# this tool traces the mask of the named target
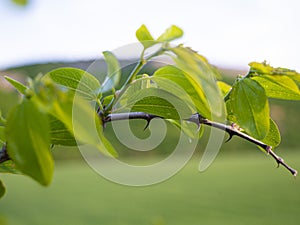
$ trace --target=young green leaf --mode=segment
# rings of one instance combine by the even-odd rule
[[[118,155],[112,147],[108,145],[103,135],[101,122],[93,107],[92,107],[88,101],[78,96],[74,97],[65,95],[60,98],[53,104],[53,108],[50,112],[51,115],[55,117],[60,121],[64,123],[65,129],[66,127],[70,134],[66,134],[65,138],[68,139],[60,140],[55,140],[58,142],[64,142],[69,145],[73,144],[72,136],[75,137],[76,144],[82,143],[91,145],[95,147],[103,153],[114,157]],[[55,125],[57,128],[58,124]],[[66,132],[65,130],[62,132]]]
[[[137,38],[141,43],[144,47],[144,48],[148,48],[155,44],[156,43],[153,38],[149,31],[145,25],[142,25],[136,32],[136,36]]]
[[[2,198],[4,196],[5,192],[5,188],[1,180],[0,181],[0,198]]]
[[[135,87],[140,87],[139,82],[144,81],[141,79],[139,79],[127,89],[127,91],[119,98],[117,103],[114,107],[113,113],[124,112],[130,112],[128,111],[137,112],[143,112],[156,115],[162,117],[170,119],[185,119],[190,117],[194,113],[191,109],[180,97],[162,89],[152,87],[144,89],[139,89]]]
[[[228,94],[231,89],[231,86],[224,82],[220,81],[218,81],[217,84],[222,93],[222,94],[224,97]]]
[[[238,125],[246,131],[250,135],[260,140],[264,139],[267,134],[269,130],[270,124],[269,107],[267,97],[264,88],[257,82],[249,78],[245,78],[237,81],[232,88],[229,98],[230,110],[233,114],[237,121]]]
[[[101,88],[101,93],[106,93],[104,92],[110,91],[119,83],[121,76],[121,71],[119,62],[116,57],[112,52],[107,51],[103,52],[103,53],[107,66],[107,74],[105,79]]]
[[[300,75],[300,74],[295,71],[296,70],[292,70],[285,68],[280,68],[282,67],[275,68],[271,66],[265,62],[261,63],[255,62],[251,62],[250,64],[249,62],[250,70],[250,74],[255,76],[256,75],[274,75],[289,76]]]
[[[174,25],[173,25],[170,27],[161,35],[159,37],[157,40],[157,41],[162,42],[171,41],[179,38],[182,37],[183,33],[183,30],[178,27]]]
[[[53,173],[54,167],[52,156],[50,152],[50,137],[49,132],[50,130],[47,115],[39,110],[35,104],[29,100],[25,99],[9,113],[7,120],[6,129],[5,128],[7,143],[7,150],[9,155],[15,163],[18,170],[27,175],[28,175],[43,185],[48,185],[51,181]]]
[[[51,143],[57,145],[72,146],[76,146],[77,144],[77,143],[73,135],[62,121],[57,119],[56,117],[49,115],[50,127],[50,131]]]
[[[265,90],[267,97],[274,98],[289,100],[300,100],[300,93],[299,89],[297,85],[291,78],[287,76],[277,75],[265,75],[261,76],[257,76],[250,78],[258,82]]]
[[[21,94],[26,95],[26,93],[27,87],[18,81],[10,77],[6,76],[4,76],[5,79],[21,93]]]
[[[182,46],[179,46],[174,48],[170,49],[176,56],[174,59],[179,69],[183,71],[187,78],[194,86],[199,96],[203,93],[205,94],[205,98],[210,112],[207,118],[211,119],[214,116],[214,120],[218,120],[223,121],[225,114],[225,107],[224,102],[219,89],[216,83],[215,74],[214,70],[208,63],[206,59],[189,48],[186,48]]]
[[[280,143],[281,142],[281,138],[279,130],[275,122],[270,118],[270,127],[268,132],[264,139],[261,141],[268,145],[272,146],[273,148],[277,147]]]
[[[187,105],[192,105],[191,108],[205,117],[208,118],[211,116],[208,104],[206,100],[205,95],[202,89],[200,89],[197,85],[192,79],[188,79],[186,74],[178,68],[174,66],[169,65],[161,68],[156,71],[153,75],[151,79],[153,81],[159,86],[159,88],[167,91],[172,93],[177,96],[181,96],[181,99],[185,101]],[[181,87],[179,88],[175,86]]]
[[[49,77],[54,81],[54,82],[65,87],[74,92],[78,93],[85,98],[90,100],[94,100],[97,98],[98,94],[97,92],[100,88],[100,84],[98,80],[92,75],[87,72],[80,69],[74,68],[60,68],[51,71],[44,76]]]

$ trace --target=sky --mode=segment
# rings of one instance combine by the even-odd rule
[[[219,66],[246,69],[249,62],[254,61],[261,62],[265,60],[275,67],[284,67],[300,71],[300,12],[300,1],[296,0],[225,0],[187,0],[183,1],[175,0],[171,1],[155,0],[148,1],[126,0],[112,0],[108,1],[96,0],[31,0],[29,5],[23,8],[14,5],[8,0],[0,0],[0,70],[8,67],[39,62],[92,59],[99,58],[102,51],[119,49],[136,42],[135,31],[142,24],[146,24],[152,34],[157,37],[168,27],[173,24],[182,28],[185,33],[184,37],[177,42],[190,46],[201,54],[207,57],[211,63]]]

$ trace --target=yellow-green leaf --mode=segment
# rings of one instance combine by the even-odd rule
[[[257,76],[250,78],[258,82],[265,90],[267,96],[271,98],[275,98],[289,100],[300,100],[300,93],[299,89],[297,85],[291,78],[287,76],[277,75],[265,75],[261,76]]]
[[[272,146],[273,148],[278,146],[280,144],[281,140],[281,138],[279,130],[275,122],[270,118],[270,127],[268,132],[264,139],[261,141],[268,145]]]
[[[144,47],[145,48],[146,48],[150,47],[156,43],[153,38],[149,31],[145,25],[142,25],[136,32],[136,36],[138,40],[139,40]]]
[[[183,71],[176,67],[171,65],[160,68],[156,71],[152,77],[151,80],[157,83],[159,87],[172,93],[175,95],[180,96],[188,105],[193,103],[194,107],[193,108],[204,117],[209,118],[210,116],[210,110],[203,91],[201,87],[192,79],[188,79],[188,75]],[[190,98],[194,102],[190,103]],[[178,85],[181,89],[175,86]]]
[[[231,86],[224,82],[220,81],[217,82],[217,83],[220,90],[221,90],[222,94],[224,97],[228,94],[231,89]]]
[[[170,27],[161,35],[160,34],[159,38],[156,40],[160,42],[171,41],[175,39],[177,39],[181,37],[182,37],[183,33],[183,30],[180,28],[174,25],[173,25]]]

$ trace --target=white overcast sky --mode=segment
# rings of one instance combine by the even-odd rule
[[[157,36],[169,26],[175,24],[183,28],[185,35],[180,41],[193,48],[205,56],[214,64],[224,66],[234,66],[247,69],[247,64],[252,61],[261,61],[266,60],[275,66],[287,67],[300,71],[300,0],[209,0],[186,0],[182,1],[176,0],[169,1],[157,0],[125,0],[111,0],[107,1],[95,0],[32,0],[28,6],[22,9],[11,4],[9,0],[0,0],[0,70],[10,66],[39,62],[86,59],[92,59],[100,56],[101,52],[107,50],[113,50],[122,46],[135,42],[135,30],[142,24],[146,24],[153,35]]]

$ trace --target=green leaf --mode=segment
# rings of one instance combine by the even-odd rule
[[[203,91],[192,79],[188,79],[188,75],[178,68],[172,65],[168,65],[157,70],[152,76],[151,80],[157,83],[158,87],[169,92],[175,94],[173,95],[180,96],[188,105],[192,104],[194,109],[199,113],[205,117],[210,117],[210,111]],[[181,89],[176,87],[178,85]],[[191,98],[192,103],[190,101]]]
[[[268,132],[266,136],[262,141],[263,142],[268,145],[272,146],[273,148],[278,146],[280,144],[281,140],[281,138],[279,130],[275,122],[270,118],[270,127]]]
[[[50,131],[51,143],[56,145],[73,146],[77,146],[77,143],[73,135],[69,130],[64,123],[53,116],[49,115],[50,125]]]
[[[231,89],[231,86],[224,82],[220,81],[218,81],[217,84],[222,93],[222,94],[224,97],[228,94]]]
[[[225,113],[225,108],[224,101],[221,95],[221,93],[216,83],[215,70],[210,66],[205,58],[189,48],[181,46],[169,49],[178,57],[173,58],[179,69],[183,70],[191,83],[195,84],[194,88],[198,91],[205,93],[205,98],[208,104],[209,112],[210,110],[209,116],[206,117],[209,119],[213,118],[216,121],[224,121]]]
[[[103,134],[102,124],[99,118],[94,109],[87,100],[84,99],[79,96],[75,96],[75,98],[65,95],[58,99],[54,102],[52,111],[50,113],[59,120],[64,123],[65,126],[68,130],[71,135],[65,136],[68,138],[75,137],[76,143],[84,144],[88,144],[95,147],[104,154],[109,155],[114,157],[117,156],[117,152],[108,144]],[[73,140],[69,139],[60,141],[65,141],[68,145],[72,144]]]
[[[2,198],[4,196],[5,192],[5,188],[1,180],[0,181],[0,198]]]
[[[112,52],[106,51],[104,52],[103,53],[104,57],[107,64],[107,73],[106,78],[101,88],[101,93],[104,93],[111,90],[119,83],[121,76],[121,71],[119,62],[116,57]]]
[[[167,29],[157,40],[157,41],[162,42],[171,41],[179,38],[182,37],[183,33],[183,30],[178,27],[174,25],[173,25]]]
[[[0,163],[0,173],[8,173],[17,174],[21,174],[21,172],[20,171],[16,169],[15,163],[11,160],[10,160]]]
[[[85,98],[91,100],[95,100],[98,96],[98,92],[100,88],[100,84],[98,80],[92,75],[87,72],[80,69],[74,68],[60,68],[51,71],[44,76],[49,77],[54,81],[54,82],[65,87],[74,92],[78,93]]]
[[[145,25],[142,25],[136,32],[136,36],[137,38],[141,43],[144,47],[144,48],[148,48],[155,44],[156,43],[153,38],[149,31]]]
[[[249,64],[250,68],[250,72],[248,72],[252,75],[274,75],[289,76],[300,75],[300,74],[295,71],[296,70],[292,70],[285,68],[280,68],[282,67],[275,68],[271,66],[265,62],[261,63],[256,62],[252,62],[250,63]]]
[[[250,68],[250,72],[257,72],[259,74],[272,74],[272,72],[274,68],[267,64],[265,63],[267,62],[260,63],[256,62],[253,62],[249,63]]]
[[[7,76],[4,76],[5,79],[13,86],[22,94],[25,95],[26,93],[27,87],[18,81],[14,79]]]
[[[22,6],[26,6],[28,4],[28,0],[10,0],[17,5]]]
[[[139,82],[142,82],[142,79],[138,79],[135,83],[131,85],[118,101],[114,108],[113,113],[124,112],[143,112],[156,115],[168,119],[185,119],[190,117],[193,113],[186,103],[180,99],[180,97],[176,96],[171,93],[161,89],[153,87],[148,88],[144,89],[136,89],[136,86],[140,87]]]
[[[50,152],[50,139],[48,118],[46,114],[40,111],[32,101],[25,99],[9,113],[7,120],[6,128],[7,150],[9,155],[14,162],[18,170],[27,175],[28,175],[43,185],[48,185],[51,181],[53,173],[54,167],[52,156]]]
[[[245,78],[237,81],[234,85],[229,97],[230,110],[233,114],[237,121],[238,125],[246,131],[250,135],[260,140],[264,139],[267,134],[269,130],[270,124],[269,107],[267,97],[264,88],[257,82],[249,78]]]
[[[300,92],[297,85],[291,78],[287,76],[277,75],[265,75],[261,76],[257,76],[250,78],[258,82],[265,90],[267,97],[274,98],[290,100],[300,100]]]

